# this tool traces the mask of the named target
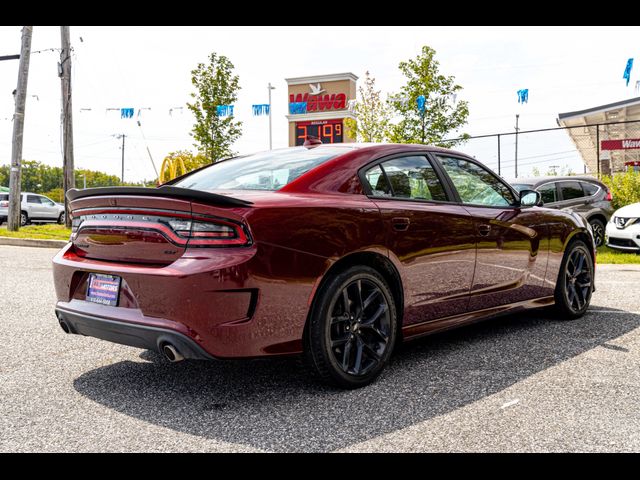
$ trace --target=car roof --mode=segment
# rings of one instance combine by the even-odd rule
[[[427,151],[431,151],[447,153],[454,153],[466,156],[468,155],[449,148],[439,147],[434,145],[420,144],[400,143],[382,142],[378,143],[374,142],[356,142],[352,143],[317,144],[327,149],[363,149],[367,148],[376,149],[376,148],[393,146],[402,147],[406,147],[412,149],[419,148]],[[296,148],[294,147],[286,147],[283,149],[290,148]],[[309,147],[314,149],[314,146]]]
[[[574,176],[554,176],[532,177],[512,179],[508,182],[511,184],[518,184],[535,186],[552,181],[585,181],[599,185],[603,186],[602,182],[593,177],[585,175],[576,175]]]

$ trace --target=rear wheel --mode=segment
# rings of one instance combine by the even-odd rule
[[[595,243],[596,247],[600,247],[604,244],[605,232],[605,227],[602,221],[598,219],[593,219],[589,221],[592,228]]]
[[[23,226],[27,225],[29,223],[29,219],[27,213],[23,211],[22,210],[20,217],[20,225]]]
[[[583,241],[577,240],[569,245],[565,253],[561,266],[555,291],[555,299],[556,309],[563,318],[574,319],[583,316],[589,306],[593,290],[594,272],[594,263],[590,250]]]
[[[323,286],[315,303],[305,338],[305,357],[313,372],[323,380],[343,388],[357,388],[369,384],[380,374],[391,355],[396,337],[396,309],[391,292],[386,282],[375,269],[363,266],[355,266],[333,276]]]

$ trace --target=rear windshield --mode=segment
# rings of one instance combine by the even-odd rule
[[[297,147],[268,151],[226,160],[199,171],[175,183],[174,186],[199,190],[225,190],[229,189],[248,190],[278,190],[315,167],[346,152],[346,149],[319,146],[314,148]]]
[[[9,195],[5,193],[4,194],[0,194],[0,201],[8,201],[9,197]]]

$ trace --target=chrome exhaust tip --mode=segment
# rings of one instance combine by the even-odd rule
[[[162,348],[162,352],[167,359],[171,362],[178,362],[184,360],[184,356],[178,352],[178,351],[173,345],[169,344],[165,344]]]

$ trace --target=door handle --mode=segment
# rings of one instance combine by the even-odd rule
[[[394,217],[391,221],[394,230],[399,231],[404,231],[408,230],[410,223],[410,219],[406,217]]]
[[[480,224],[477,229],[480,235],[484,236],[488,236],[491,230],[491,226],[487,224]]]

